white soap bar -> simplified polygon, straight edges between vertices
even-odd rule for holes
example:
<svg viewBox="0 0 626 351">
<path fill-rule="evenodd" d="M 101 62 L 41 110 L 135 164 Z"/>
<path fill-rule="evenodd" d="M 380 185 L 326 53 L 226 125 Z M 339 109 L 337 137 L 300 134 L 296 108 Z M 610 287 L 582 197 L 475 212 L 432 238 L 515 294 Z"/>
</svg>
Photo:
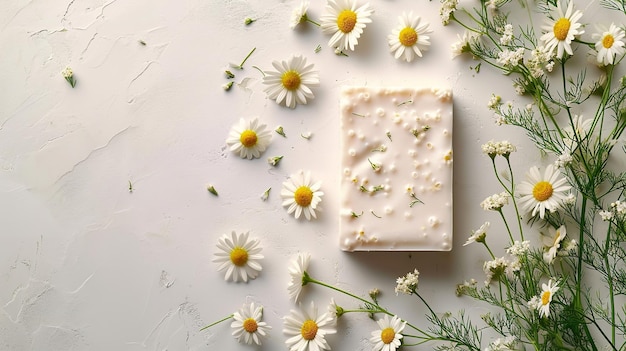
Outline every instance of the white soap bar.
<svg viewBox="0 0 626 351">
<path fill-rule="evenodd" d="M 453 111 L 451 90 L 445 89 L 347 87 L 342 90 L 340 105 L 341 123 L 341 193 L 340 248 L 347 251 L 451 251 L 453 222 L 452 211 L 452 141 Z"/>
</svg>

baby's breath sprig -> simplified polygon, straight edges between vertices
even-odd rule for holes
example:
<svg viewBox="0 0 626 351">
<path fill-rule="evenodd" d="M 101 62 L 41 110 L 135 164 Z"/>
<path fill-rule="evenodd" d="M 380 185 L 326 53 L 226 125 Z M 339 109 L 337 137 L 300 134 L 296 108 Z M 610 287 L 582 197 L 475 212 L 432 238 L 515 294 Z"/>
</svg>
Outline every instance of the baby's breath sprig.
<svg viewBox="0 0 626 351">
<path fill-rule="evenodd" d="M 358 218 L 363 215 L 364 212 L 362 210 L 360 214 L 358 214 L 353 211 L 351 211 L 351 217 L 354 218 Z"/>
<path fill-rule="evenodd" d="M 367 159 L 372 169 L 376 172 L 380 171 L 383 165 L 372 162 L 369 158 Z"/>
<path fill-rule="evenodd" d="M 244 24 L 247 26 L 257 21 L 257 19 L 253 19 L 249 17 L 246 17 L 244 20 Z"/>
<path fill-rule="evenodd" d="M 73 70 L 69 67 L 67 67 L 62 71 L 62 75 L 64 78 L 71 86 L 73 89 L 76 85 L 76 80 L 74 76 Z"/>
</svg>

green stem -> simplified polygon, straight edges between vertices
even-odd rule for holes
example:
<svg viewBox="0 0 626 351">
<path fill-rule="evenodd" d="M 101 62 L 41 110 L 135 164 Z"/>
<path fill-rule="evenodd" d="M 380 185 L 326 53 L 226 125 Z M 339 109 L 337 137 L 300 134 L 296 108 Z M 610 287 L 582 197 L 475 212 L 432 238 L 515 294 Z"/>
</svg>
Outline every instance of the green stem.
<svg viewBox="0 0 626 351">
<path fill-rule="evenodd" d="M 200 329 L 200 331 L 202 331 L 220 323 L 225 321 L 234 317 L 234 314 L 232 314 L 224 318 L 206 326 Z"/>
<path fill-rule="evenodd" d="M 243 66 L 248 59 L 256 49 L 256 47 L 254 47 L 243 60 L 239 66 L 240 69 L 243 69 Z"/>
<path fill-rule="evenodd" d="M 319 27 L 320 27 L 320 23 L 316 22 L 317 21 L 312 20 L 305 15 L 304 20 L 313 24 Z"/>
<path fill-rule="evenodd" d="M 615 345 L 616 337 L 616 317 L 614 297 L 614 290 L 612 273 L 609 261 L 609 256 L 608 254 L 610 246 L 611 226 L 610 224 L 607 230 L 607 235 L 605 245 L 604 260 L 605 268 L 606 266 L 607 281 L 609 289 L 610 308 L 611 320 L 611 340 L 613 345 Z"/>
<path fill-rule="evenodd" d="M 524 237 L 522 225 L 521 218 L 519 211 L 519 210 L 515 196 L 515 186 L 514 177 L 509 157 L 506 157 L 507 162 L 510 176 L 511 178 L 511 196 L 515 211 L 517 219 L 518 225 L 521 241 L 524 241 Z"/>
</svg>

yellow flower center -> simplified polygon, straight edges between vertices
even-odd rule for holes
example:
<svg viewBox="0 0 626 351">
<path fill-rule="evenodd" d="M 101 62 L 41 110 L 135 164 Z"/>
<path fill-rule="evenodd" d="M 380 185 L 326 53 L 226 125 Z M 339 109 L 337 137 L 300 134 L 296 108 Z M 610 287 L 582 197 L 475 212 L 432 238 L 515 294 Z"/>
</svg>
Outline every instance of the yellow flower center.
<svg viewBox="0 0 626 351">
<path fill-rule="evenodd" d="M 384 344 L 389 344 L 394 340 L 395 336 L 395 332 L 393 328 L 389 327 L 387 327 L 381 331 L 381 339 Z"/>
<path fill-rule="evenodd" d="M 284 73 L 281 78 L 281 81 L 284 88 L 291 91 L 296 90 L 300 87 L 301 82 L 301 78 L 299 73 L 297 71 L 291 70 Z"/>
<path fill-rule="evenodd" d="M 418 34 L 414 29 L 410 27 L 405 27 L 407 28 L 402 29 L 399 34 L 399 40 L 402 45 L 407 46 L 413 46 L 418 40 Z"/>
<path fill-rule="evenodd" d="M 301 334 L 304 340 L 313 340 L 315 337 L 317 333 L 318 329 L 318 327 L 315 321 L 309 319 L 305 321 L 302 325 L 301 330 Z"/>
<path fill-rule="evenodd" d="M 230 259 L 233 264 L 238 267 L 242 266 L 246 264 L 248 260 L 248 254 L 247 250 L 241 247 L 235 247 L 230 253 Z"/>
<path fill-rule="evenodd" d="M 245 130 L 241 133 L 240 137 L 240 141 L 243 146 L 247 148 L 249 148 L 255 146 L 257 142 L 258 138 L 256 132 L 252 130 Z"/>
<path fill-rule="evenodd" d="M 541 300 L 543 306 L 547 305 L 550 301 L 551 293 L 550 291 L 546 291 L 541 294 Z"/>
<path fill-rule="evenodd" d="M 313 193 L 309 187 L 305 186 L 300 186 L 294 193 L 294 199 L 297 204 L 302 207 L 306 207 L 310 205 L 312 201 L 313 197 Z"/>
<path fill-rule="evenodd" d="M 614 43 L 614 38 L 611 34 L 606 34 L 602 40 L 602 43 L 603 47 L 608 49 L 612 47 Z"/>
<path fill-rule="evenodd" d="M 564 41 L 567 37 L 571 24 L 570 20 L 566 18 L 560 18 L 555 24 L 553 28 L 553 32 L 555 36 L 556 39 L 560 41 Z"/>
<path fill-rule="evenodd" d="M 553 189 L 552 184 L 546 181 L 541 181 L 537 183 L 536 184 L 533 189 L 533 195 L 536 200 L 542 202 L 540 201 L 545 201 L 551 197 L 553 193 Z"/>
<path fill-rule="evenodd" d="M 338 29 L 344 33 L 350 33 L 354 28 L 356 24 L 357 20 L 357 15 L 353 10 L 346 9 L 339 14 L 337 18 L 337 23 Z"/>
<path fill-rule="evenodd" d="M 244 330 L 249 333 L 253 333 L 257 331 L 258 327 L 258 325 L 255 319 L 253 318 L 246 318 L 248 319 L 244 320 L 243 325 Z"/>
</svg>

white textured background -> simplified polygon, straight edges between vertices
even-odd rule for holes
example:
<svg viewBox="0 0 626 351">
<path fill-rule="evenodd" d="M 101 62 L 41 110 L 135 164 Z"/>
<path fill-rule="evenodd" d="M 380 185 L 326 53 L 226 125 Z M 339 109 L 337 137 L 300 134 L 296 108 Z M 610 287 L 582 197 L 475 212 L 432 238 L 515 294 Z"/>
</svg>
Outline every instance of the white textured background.
<svg viewBox="0 0 626 351">
<path fill-rule="evenodd" d="M 244 0 L 3 0 L 0 6 L 0 313 L 0 350 L 249 350 L 231 337 L 228 322 L 199 333 L 200 328 L 235 311 L 247 300 L 265 305 L 265 320 L 274 328 L 261 350 L 285 350 L 281 318 L 296 306 L 288 298 L 286 264 L 299 251 L 312 252 L 311 275 L 364 296 L 372 288 L 382 289 L 381 302 L 407 319 L 421 322 L 424 309 L 415 298 L 394 295 L 395 278 L 417 267 L 421 272 L 419 289 L 440 312 L 462 308 L 478 314 L 482 308 L 453 294 L 456 284 L 473 277 L 482 282 L 482 262 L 488 257 L 479 246 L 461 247 L 472 230 L 491 220 L 490 238 L 506 237 L 495 213 L 484 213 L 478 203 L 498 191 L 489 158 L 481 154 L 480 145 L 488 140 L 508 138 L 521 150 L 513 156 L 518 179 L 539 156 L 517 129 L 495 126 L 486 104 L 492 92 L 517 100 L 507 79 L 483 66 L 479 74 L 469 68 L 477 63 L 468 58 L 451 59 L 450 48 L 461 28 L 440 25 L 438 1 L 371 0 L 376 12 L 351 57 L 338 57 L 326 44 L 329 38 L 310 23 L 291 31 L 287 24 L 296 1 Z M 454 138 L 454 250 L 449 253 L 345 253 L 338 250 L 338 91 L 344 85 L 442 86 L 454 89 Z M 291 110 L 266 99 L 256 66 L 269 71 L 273 60 L 285 60 L 292 54 L 303 54 L 320 72 L 321 83 L 311 104 Z M 217 237 L 232 230 L 250 231 L 264 245 L 263 273 L 249 284 L 225 282 L 212 261 Z M 323 211 L 317 221 L 294 220 L 280 205 L 279 190 L 284 179 L 301 168 L 323 181 Z M 395 60 L 388 50 L 386 39 L 402 11 L 415 11 L 432 23 L 431 50 L 411 64 Z M 261 159 L 248 162 L 229 152 L 224 141 L 232 124 L 256 116 L 272 128 L 283 125 L 288 138 L 273 134 L 273 143 Z M 348 315 L 341 319 L 338 333 L 327 338 L 334 350 L 370 350 L 368 338 L 377 325 L 362 315 Z M 333 296 L 343 307 L 355 307 L 355 302 L 316 286 L 307 286 L 303 301 L 326 305 Z M 234 70 L 236 83 L 250 77 L 249 84 L 222 91 L 228 62 L 239 63 L 253 47 L 257 48 L 241 72 Z M 73 90 L 59 72 L 71 65 L 78 83 Z M 316 20 L 322 14 L 324 2 L 315 0 L 308 14 Z M 279 167 L 271 168 L 265 160 L 266 156 L 285 155 Z M 213 183 L 221 195 L 215 197 L 206 192 L 206 183 Z M 272 186 L 270 200 L 262 202 L 259 195 Z M 247 16 L 258 20 L 247 27 L 243 22 Z M 298 135 L 309 131 L 314 135 L 307 141 Z"/>
</svg>

